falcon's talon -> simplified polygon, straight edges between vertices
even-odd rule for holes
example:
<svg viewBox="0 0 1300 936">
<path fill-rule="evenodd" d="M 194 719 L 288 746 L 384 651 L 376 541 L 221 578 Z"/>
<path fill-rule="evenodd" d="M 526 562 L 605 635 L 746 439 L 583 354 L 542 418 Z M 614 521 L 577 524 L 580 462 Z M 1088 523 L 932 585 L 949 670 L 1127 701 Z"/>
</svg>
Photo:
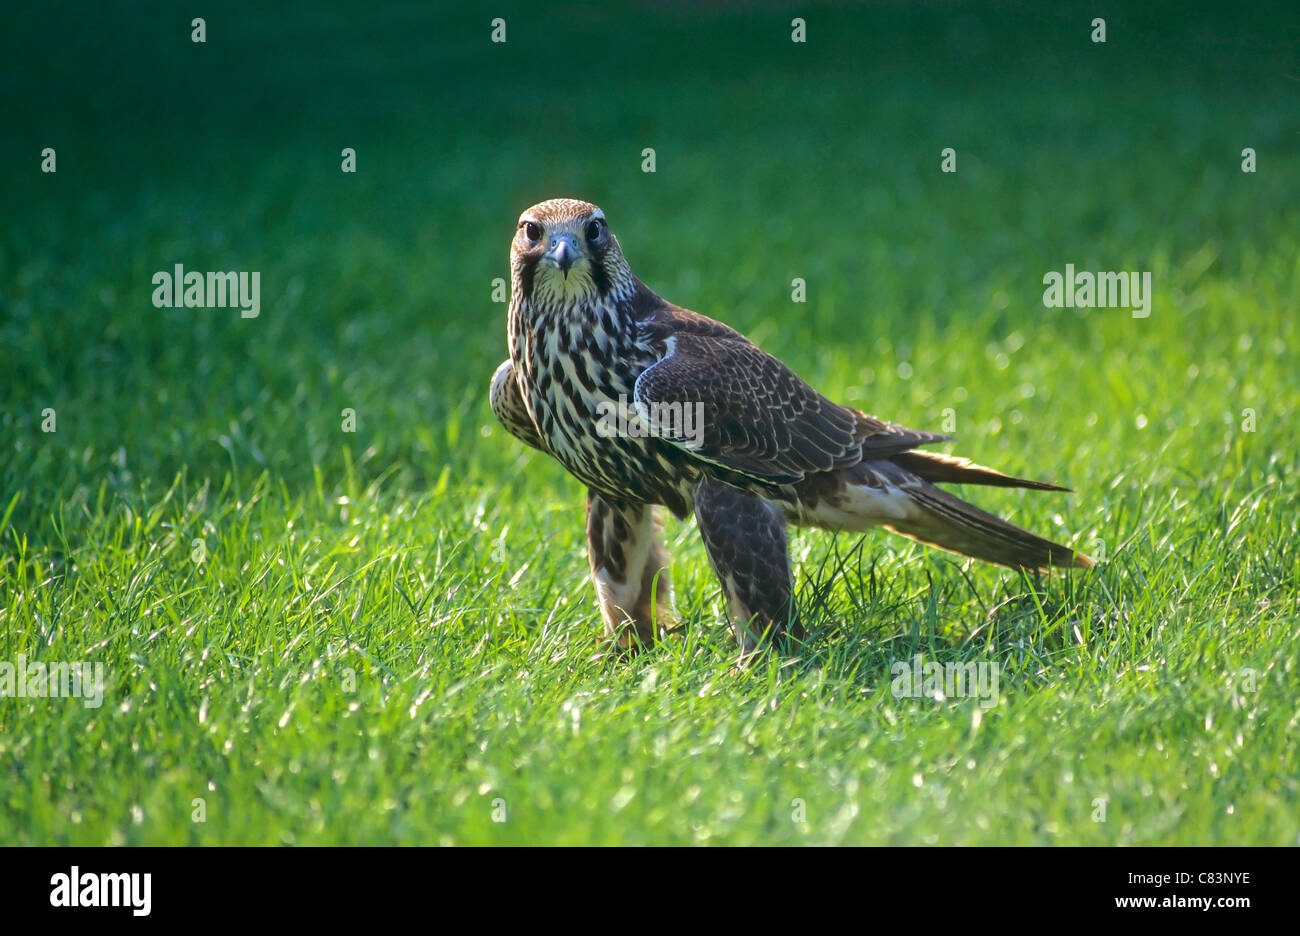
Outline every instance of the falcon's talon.
<svg viewBox="0 0 1300 936">
<path fill-rule="evenodd" d="M 512 291 L 508 323 L 510 358 L 497 369 L 491 384 L 491 407 L 506 429 L 526 444 L 552 456 L 588 488 L 587 532 L 590 567 L 607 633 L 625 655 L 681 627 L 672 612 L 672 590 L 656 504 L 682 518 L 694 514 L 731 611 L 743 661 L 770 638 L 801 635 L 786 542 L 787 523 L 856 532 L 879 526 L 940 548 L 1015 568 L 1092 567 L 1092 559 L 1005 522 L 938 488 L 936 482 L 1064 490 L 1056 485 L 1009 476 L 961 458 L 918 450 L 950 437 L 889 423 L 824 398 L 783 364 L 727 325 L 662 300 L 633 275 L 599 207 L 572 199 L 552 199 L 529 208 L 520 219 L 511 252 Z M 684 441 L 683 424 L 658 432 L 655 416 L 683 412 L 688 406 L 703 414 L 701 432 Z M 601 420 L 632 405 L 639 430 L 611 430 Z"/>
</svg>

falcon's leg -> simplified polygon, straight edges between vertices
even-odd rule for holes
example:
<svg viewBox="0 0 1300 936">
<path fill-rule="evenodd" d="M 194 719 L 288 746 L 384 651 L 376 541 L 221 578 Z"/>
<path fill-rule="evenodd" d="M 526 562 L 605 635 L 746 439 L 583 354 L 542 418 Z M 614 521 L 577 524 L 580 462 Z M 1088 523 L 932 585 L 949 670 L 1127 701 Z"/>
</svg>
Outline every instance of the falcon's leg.
<svg viewBox="0 0 1300 936">
<path fill-rule="evenodd" d="M 792 577 L 787 544 L 785 520 L 779 508 L 762 498 L 705 476 L 695 491 L 695 514 L 712 566 L 722 585 L 733 620 L 733 627 L 743 652 L 752 651 L 766 632 L 775 637 L 786 631 L 796 638 L 802 637 L 802 629 L 793 595 Z"/>
<path fill-rule="evenodd" d="M 657 631 L 660 635 L 673 625 L 672 588 L 667 556 L 661 544 L 662 516 L 650 505 L 617 500 L 588 489 L 586 522 L 590 568 L 607 634 L 623 649 L 652 645 Z"/>
<path fill-rule="evenodd" d="M 490 390 L 490 404 L 494 414 L 506 429 L 522 442 L 541 451 L 545 451 L 535 426 L 525 407 L 515 377 L 511 360 L 506 360 L 496 370 L 491 381 Z"/>
</svg>

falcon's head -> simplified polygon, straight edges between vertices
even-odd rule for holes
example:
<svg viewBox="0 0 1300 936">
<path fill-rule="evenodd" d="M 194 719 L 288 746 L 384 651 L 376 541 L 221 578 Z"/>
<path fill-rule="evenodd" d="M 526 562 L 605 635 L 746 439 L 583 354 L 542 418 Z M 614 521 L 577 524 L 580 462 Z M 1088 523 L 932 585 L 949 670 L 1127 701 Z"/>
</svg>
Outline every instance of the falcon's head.
<svg viewBox="0 0 1300 936">
<path fill-rule="evenodd" d="M 545 201 L 526 209 L 520 216 L 511 249 L 512 278 L 516 297 L 542 307 L 576 308 L 626 290 L 632 283 L 632 275 L 600 208 L 584 201 L 562 198 Z"/>
</svg>

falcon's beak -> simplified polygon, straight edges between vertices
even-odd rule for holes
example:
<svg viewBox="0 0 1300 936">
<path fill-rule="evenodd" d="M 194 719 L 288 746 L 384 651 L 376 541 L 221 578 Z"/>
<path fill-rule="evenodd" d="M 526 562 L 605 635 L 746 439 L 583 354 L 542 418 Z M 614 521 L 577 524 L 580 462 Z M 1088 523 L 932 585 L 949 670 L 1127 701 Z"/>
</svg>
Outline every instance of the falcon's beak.
<svg viewBox="0 0 1300 936">
<path fill-rule="evenodd" d="M 545 254 L 545 258 L 553 263 L 567 277 L 567 272 L 573 265 L 579 255 L 576 244 L 571 236 L 561 234 L 555 236 L 550 250 Z"/>
</svg>

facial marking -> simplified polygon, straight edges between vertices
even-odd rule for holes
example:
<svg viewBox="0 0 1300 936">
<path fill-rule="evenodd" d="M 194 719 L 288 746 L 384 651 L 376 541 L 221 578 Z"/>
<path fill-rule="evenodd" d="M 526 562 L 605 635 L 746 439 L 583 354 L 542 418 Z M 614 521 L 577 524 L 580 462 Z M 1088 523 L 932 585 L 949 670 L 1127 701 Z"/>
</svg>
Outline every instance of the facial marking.
<svg viewBox="0 0 1300 936">
<path fill-rule="evenodd" d="M 531 207 L 520 216 L 512 251 L 512 259 L 520 284 L 531 301 L 543 306 L 556 305 L 569 308 L 606 295 L 610 286 L 610 276 L 605 267 L 606 253 L 612 239 L 602 210 L 587 203 L 564 199 L 556 199 Z"/>
</svg>

